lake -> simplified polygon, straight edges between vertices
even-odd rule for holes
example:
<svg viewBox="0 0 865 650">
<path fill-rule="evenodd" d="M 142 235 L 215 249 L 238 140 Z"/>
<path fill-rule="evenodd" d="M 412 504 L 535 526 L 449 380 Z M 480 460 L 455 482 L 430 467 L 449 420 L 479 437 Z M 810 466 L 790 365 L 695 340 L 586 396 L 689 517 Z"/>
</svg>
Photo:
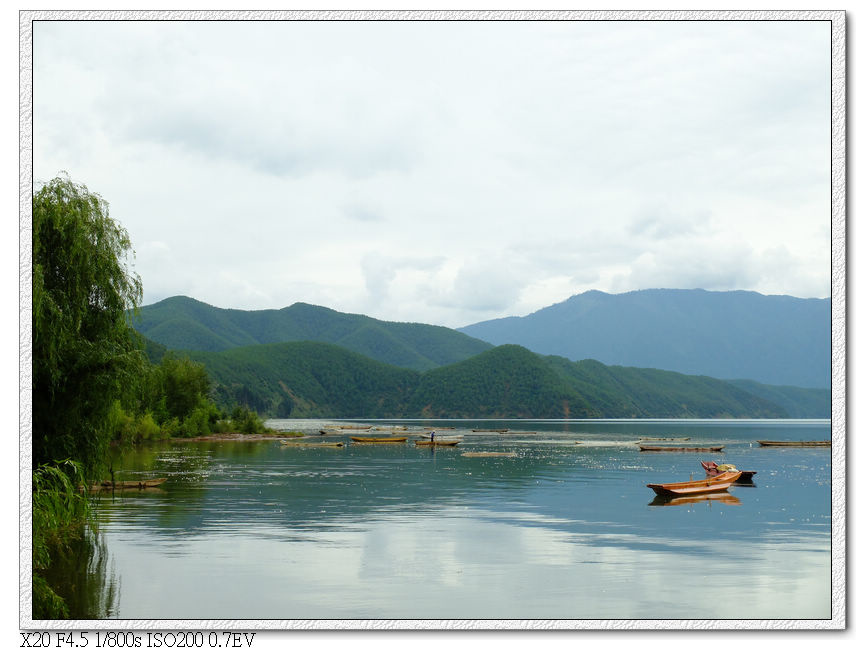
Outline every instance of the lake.
<svg viewBox="0 0 865 650">
<path fill-rule="evenodd" d="M 757 439 L 811 440 L 831 438 L 829 421 L 548 421 L 403 421 L 375 422 L 379 426 L 403 423 L 410 428 L 407 444 L 351 444 L 348 431 L 316 438 L 347 443 L 344 447 L 284 447 L 278 442 L 169 442 L 134 450 L 116 461 L 117 480 L 163 475 L 169 479 L 160 489 L 111 493 L 98 498 L 100 541 L 99 583 L 108 594 L 93 616 L 123 619 L 822 619 L 831 618 L 831 450 L 826 448 L 763 448 Z M 752 486 L 733 486 L 725 498 L 659 506 L 647 484 L 703 477 L 700 460 L 714 460 L 757 472 Z M 724 453 L 641 453 L 634 442 L 642 437 L 688 437 L 691 441 L 656 444 L 722 444 Z M 438 430 L 437 437 L 463 436 L 459 447 L 435 448 L 414 446 L 426 425 L 458 427 Z M 269 427 L 317 434 L 326 421 L 270 420 Z M 465 452 L 514 452 L 509 457 L 470 457 Z M 507 434 L 470 432 L 471 428 L 506 428 Z"/>
</svg>

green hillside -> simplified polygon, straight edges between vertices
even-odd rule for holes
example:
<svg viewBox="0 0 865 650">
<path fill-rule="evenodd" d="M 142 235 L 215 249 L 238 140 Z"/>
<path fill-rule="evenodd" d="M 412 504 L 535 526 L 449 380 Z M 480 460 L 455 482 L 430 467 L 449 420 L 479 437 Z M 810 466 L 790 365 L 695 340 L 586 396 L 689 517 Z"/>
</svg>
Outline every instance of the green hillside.
<svg viewBox="0 0 865 650">
<path fill-rule="evenodd" d="M 775 386 L 762 384 L 749 380 L 732 380 L 727 382 L 754 395 L 782 406 L 791 418 L 829 418 L 831 414 L 831 391 L 827 389 L 809 389 L 792 386 Z"/>
<path fill-rule="evenodd" d="M 422 373 L 375 361 L 330 343 L 294 342 L 235 348 L 218 352 L 190 351 L 191 358 L 204 364 L 214 381 L 217 401 L 226 406 L 243 403 L 261 413 L 277 417 L 519 417 L 534 418 L 729 417 L 788 417 L 782 407 L 728 383 L 707 377 L 693 377 L 669 371 L 605 366 L 596 361 L 572 362 L 560 357 L 542 357 L 516 345 L 500 346 L 460 362 Z"/>
<path fill-rule="evenodd" d="M 380 321 L 363 315 L 341 313 L 327 308 L 301 303 L 278 310 L 249 311 L 217 308 L 187 297 L 177 296 L 141 308 L 134 324 L 137 330 L 152 341 L 176 350 L 222 351 L 237 347 L 284 342 L 307 341 L 331 343 L 382 362 L 405 368 L 425 370 L 466 359 L 493 346 L 448 328 L 423 324 Z"/>
<path fill-rule="evenodd" d="M 550 361 L 571 384 L 577 390 L 607 417 L 648 418 L 767 418 L 788 417 L 783 407 L 745 391 L 725 381 L 704 376 L 686 375 L 672 371 L 605 365 L 593 360 L 571 362 L 560 357 L 547 357 Z"/>
<path fill-rule="evenodd" d="M 433 417 L 473 418 L 522 417 L 603 417 L 604 413 L 597 409 L 559 375 L 549 361 L 519 346 L 505 345 L 480 354 L 468 360 L 424 373 L 408 409 L 412 414 Z"/>
<path fill-rule="evenodd" d="M 395 417 L 400 415 L 419 378 L 419 372 L 381 363 L 331 344 L 312 342 L 292 342 L 236 348 L 215 353 L 196 351 L 189 352 L 190 358 L 204 364 L 215 384 L 215 400 L 225 406 L 243 404 L 263 414 L 280 417 Z"/>
</svg>

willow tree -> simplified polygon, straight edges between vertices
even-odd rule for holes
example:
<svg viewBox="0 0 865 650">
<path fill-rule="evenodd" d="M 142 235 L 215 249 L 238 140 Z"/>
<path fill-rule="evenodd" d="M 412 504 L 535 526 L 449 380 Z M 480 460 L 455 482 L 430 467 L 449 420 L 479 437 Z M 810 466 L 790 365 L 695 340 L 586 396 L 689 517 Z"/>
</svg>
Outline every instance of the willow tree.
<svg viewBox="0 0 865 650">
<path fill-rule="evenodd" d="M 130 323 L 131 314 L 140 304 L 142 290 L 140 278 L 129 268 L 128 259 L 132 251 L 128 232 L 108 216 L 108 205 L 99 195 L 61 175 L 45 185 L 33 197 L 33 247 L 32 432 L 34 468 L 52 460 L 72 459 L 80 463 L 88 476 L 98 470 L 104 458 L 107 442 L 106 415 L 111 404 L 134 386 L 143 363 Z"/>
</svg>

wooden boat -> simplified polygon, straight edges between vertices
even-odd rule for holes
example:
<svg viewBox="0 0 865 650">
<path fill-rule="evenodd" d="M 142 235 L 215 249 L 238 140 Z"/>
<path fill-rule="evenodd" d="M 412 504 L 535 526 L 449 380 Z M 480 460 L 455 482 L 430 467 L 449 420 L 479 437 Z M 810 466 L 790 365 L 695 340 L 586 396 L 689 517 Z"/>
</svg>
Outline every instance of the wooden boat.
<svg viewBox="0 0 865 650">
<path fill-rule="evenodd" d="M 461 454 L 464 457 L 516 457 L 516 452 L 465 452 Z"/>
<path fill-rule="evenodd" d="M 320 442 L 314 443 L 304 442 L 300 442 L 282 441 L 282 447 L 343 447 L 345 443 L 341 442 Z"/>
<path fill-rule="evenodd" d="M 509 431 L 505 430 L 507 431 L 502 431 L 498 432 L 501 434 L 520 435 L 537 435 L 537 431 Z"/>
<path fill-rule="evenodd" d="M 726 491 L 738 478 L 741 472 L 736 471 L 734 472 L 726 472 L 715 477 L 708 477 L 700 480 L 661 484 L 647 484 L 648 487 L 654 490 L 656 494 L 668 496 L 688 496 Z"/>
<path fill-rule="evenodd" d="M 688 441 L 692 438 L 688 437 L 641 437 L 640 440 L 643 441 Z"/>
<path fill-rule="evenodd" d="M 728 492 L 716 492 L 706 494 L 690 496 L 669 497 L 669 496 L 656 495 L 653 500 L 647 505 L 654 506 L 673 506 L 688 505 L 701 502 L 719 502 L 728 505 L 741 505 L 741 500 Z"/>
<path fill-rule="evenodd" d="M 350 441 L 358 443 L 403 443 L 407 441 L 407 437 L 390 437 L 386 438 L 372 437 L 357 437 L 351 436 Z"/>
<path fill-rule="evenodd" d="M 450 427 L 444 426 L 446 427 L 422 427 L 426 430 L 455 430 L 455 427 Z"/>
<path fill-rule="evenodd" d="M 827 447 L 831 446 L 831 440 L 801 441 L 780 441 L 758 440 L 757 442 L 762 446 L 782 446 L 805 447 Z"/>
<path fill-rule="evenodd" d="M 140 489 L 153 488 L 163 484 L 169 479 L 166 478 L 158 478 L 154 479 L 147 479 L 136 481 L 115 481 L 113 482 L 108 480 L 95 484 L 90 487 L 91 491 L 111 490 L 130 489 Z"/>
<path fill-rule="evenodd" d="M 435 440 L 416 440 L 415 443 L 418 446 L 454 446 L 458 445 L 462 441 L 458 440 L 441 440 L 437 439 Z"/>
<path fill-rule="evenodd" d="M 707 462 L 701 461 L 701 465 L 705 471 L 707 476 L 715 476 L 719 475 L 725 471 L 739 471 L 733 465 L 727 464 L 718 465 L 718 464 L 712 461 Z M 740 477 L 737 479 L 736 483 L 748 483 L 752 482 L 753 478 L 757 471 L 741 471 Z"/>
<path fill-rule="evenodd" d="M 340 425 L 338 428 L 342 430 L 368 430 L 372 428 L 372 425 Z"/>
<path fill-rule="evenodd" d="M 510 430 L 506 428 L 504 429 L 472 429 L 473 432 L 479 432 L 500 433 L 506 433 Z"/>
<path fill-rule="evenodd" d="M 659 452 L 720 452 L 723 448 L 723 446 L 700 447 L 683 447 L 661 446 L 650 446 L 638 444 L 640 451 Z"/>
</svg>

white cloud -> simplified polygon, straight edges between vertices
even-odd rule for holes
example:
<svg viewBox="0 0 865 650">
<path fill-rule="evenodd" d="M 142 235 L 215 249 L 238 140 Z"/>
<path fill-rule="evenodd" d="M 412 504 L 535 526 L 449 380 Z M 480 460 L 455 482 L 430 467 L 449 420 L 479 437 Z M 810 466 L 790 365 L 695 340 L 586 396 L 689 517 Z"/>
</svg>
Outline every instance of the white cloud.
<svg viewBox="0 0 865 650">
<path fill-rule="evenodd" d="M 821 22 L 693 22 L 56 22 L 37 23 L 34 34 L 34 166 L 36 179 L 47 180 L 62 170 L 104 196 L 133 238 L 147 302 L 175 294 L 193 295 L 212 304 L 241 308 L 282 307 L 298 300 L 388 318 L 459 326 L 485 318 L 531 312 L 582 290 L 698 286 L 826 296 L 829 289 L 829 32 Z"/>
</svg>

